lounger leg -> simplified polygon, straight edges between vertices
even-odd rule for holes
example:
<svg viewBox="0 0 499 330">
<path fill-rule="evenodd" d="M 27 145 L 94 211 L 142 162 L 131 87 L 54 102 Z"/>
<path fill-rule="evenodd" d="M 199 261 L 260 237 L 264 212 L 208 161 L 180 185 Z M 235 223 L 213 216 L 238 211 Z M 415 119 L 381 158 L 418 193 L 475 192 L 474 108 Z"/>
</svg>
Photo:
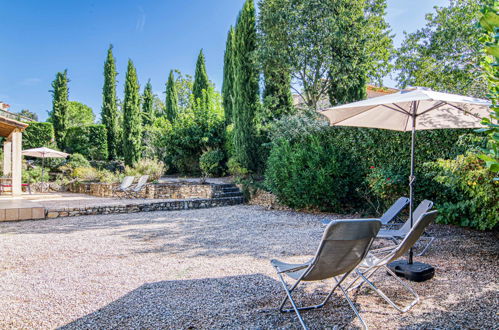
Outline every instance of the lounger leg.
<svg viewBox="0 0 499 330">
<path fill-rule="evenodd" d="M 367 325 L 362 318 L 359 312 L 348 295 L 348 293 L 340 284 L 340 282 L 338 282 L 338 285 L 339 287 L 342 291 L 351 308 L 359 319 L 364 329 L 368 330 L 368 326 Z M 336 278 L 335 279 L 336 281 Z"/>
<path fill-rule="evenodd" d="M 376 287 L 374 283 L 369 280 L 363 273 L 356 269 L 357 274 L 379 295 L 389 303 L 393 307 L 400 312 L 405 312 L 412 308 L 416 304 L 419 302 L 419 297 L 415 291 L 409 286 L 405 283 L 392 271 L 386 266 L 382 267 L 396 280 L 408 291 L 416 298 L 413 301 L 404 307 L 399 306 L 393 302 L 390 298 L 387 297 L 385 293 Z M 369 275 L 370 277 L 374 272 Z"/>
<path fill-rule="evenodd" d="M 422 256 L 428 249 L 435 239 L 435 237 L 431 237 L 427 236 L 428 237 L 421 237 L 420 241 L 422 239 L 428 239 L 429 241 L 425 246 L 423 250 L 418 254 L 416 255 L 418 256 Z"/>
<path fill-rule="evenodd" d="M 303 319 L 300 314 L 299 310 L 296 305 L 292 297 L 291 293 L 296 287 L 300 281 L 299 279 L 296 283 L 295 283 L 291 289 L 288 289 L 287 285 L 284 280 L 281 274 L 282 273 L 278 273 L 279 278 L 287 295 L 285 299 L 283 301 L 280 307 L 280 311 L 284 313 L 283 307 L 288 298 L 289 299 L 298 318 L 303 328 L 303 329 L 307 330 L 308 329 Z"/>
</svg>

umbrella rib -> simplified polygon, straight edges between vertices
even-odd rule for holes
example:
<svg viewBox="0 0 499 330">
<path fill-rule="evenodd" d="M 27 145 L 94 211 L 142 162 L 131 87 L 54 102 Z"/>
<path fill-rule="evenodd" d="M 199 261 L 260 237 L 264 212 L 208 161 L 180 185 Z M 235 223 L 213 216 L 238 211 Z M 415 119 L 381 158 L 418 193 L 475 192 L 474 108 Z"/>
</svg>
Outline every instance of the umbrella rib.
<svg viewBox="0 0 499 330">
<path fill-rule="evenodd" d="M 434 106 L 426 110 L 419 114 L 416 113 L 416 117 L 418 117 L 425 114 L 430 111 L 434 110 L 444 105 L 448 104 L 449 103 L 442 101 L 444 102 L 441 102 Z"/>
<path fill-rule="evenodd" d="M 401 107 L 397 104 L 395 103 L 391 103 L 397 108 L 399 109 L 392 108 L 386 105 L 383 105 L 390 109 L 396 111 L 403 113 L 403 114 L 410 115 L 410 112 L 409 112 L 405 109 Z"/>
<path fill-rule="evenodd" d="M 461 107 L 458 107 L 450 103 L 445 103 L 465 113 L 466 114 L 468 114 L 478 119 L 481 119 L 481 117 L 474 114 L 470 112 L 460 108 Z"/>
<path fill-rule="evenodd" d="M 356 116 L 360 114 L 360 113 L 358 113 L 353 115 L 352 115 L 337 122 L 332 125 L 336 125 L 351 118 Z M 372 110 L 372 109 L 376 107 L 378 105 L 374 105 L 376 106 L 373 106 L 368 109 L 366 109 L 366 110 L 362 112 L 361 113 L 363 113 L 363 112 Z M 328 110 L 325 110 L 321 112 L 325 112 Z"/>
</svg>

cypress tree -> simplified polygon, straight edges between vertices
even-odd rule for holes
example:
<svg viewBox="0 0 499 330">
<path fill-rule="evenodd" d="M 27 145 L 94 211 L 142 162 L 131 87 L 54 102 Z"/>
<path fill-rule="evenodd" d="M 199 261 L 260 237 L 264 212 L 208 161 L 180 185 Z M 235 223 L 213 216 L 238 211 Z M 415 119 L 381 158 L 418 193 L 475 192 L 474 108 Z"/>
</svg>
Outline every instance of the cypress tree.
<svg viewBox="0 0 499 330">
<path fill-rule="evenodd" d="M 234 129 L 233 134 L 234 142 L 235 160 L 243 167 L 251 171 L 255 171 L 257 166 L 256 131 L 254 119 L 259 107 L 259 72 L 257 63 L 255 61 L 255 52 L 257 49 L 257 42 L 255 8 L 252 0 L 246 0 L 238 18 L 235 31 L 235 56 L 234 60 L 235 82 L 235 99 L 233 113 Z"/>
<path fill-rule="evenodd" d="M 293 112 L 293 102 L 291 92 L 291 77 L 288 71 L 283 66 L 278 63 L 265 63 L 263 73 L 264 71 L 264 87 L 263 98 L 270 117 L 274 119 L 281 117 L 283 115 L 289 114 Z"/>
<path fill-rule="evenodd" d="M 107 136 L 108 156 L 110 160 L 116 159 L 118 154 L 118 146 L 119 140 L 118 135 L 118 124 L 117 119 L 118 113 L 116 91 L 116 78 L 117 74 L 116 70 L 115 61 L 112 51 L 113 46 L 110 44 L 108 51 L 106 60 L 104 66 L 103 102 L 101 110 L 101 116 L 102 122 L 105 126 L 107 131 Z"/>
<path fill-rule="evenodd" d="M 209 86 L 209 81 L 206 69 L 205 59 L 202 48 L 197 59 L 196 65 L 195 76 L 193 86 L 193 94 L 195 99 L 201 98 L 203 89 L 207 91 Z"/>
<path fill-rule="evenodd" d="M 125 164 L 131 166 L 132 166 L 140 159 L 141 149 L 142 122 L 140 108 L 140 89 L 135 68 L 132 61 L 129 59 L 127 69 L 125 87 L 125 92 L 123 106 L 124 113 L 123 124 L 123 148 Z"/>
<path fill-rule="evenodd" d="M 170 122 L 174 121 L 178 114 L 179 109 L 178 100 L 178 96 L 174 77 L 173 70 L 171 70 L 169 76 L 166 86 L 165 114 L 167 118 Z"/>
<path fill-rule="evenodd" d="M 227 36 L 226 47 L 224 58 L 224 62 L 223 81 L 222 89 L 223 103 L 226 123 L 228 124 L 232 123 L 232 116 L 234 105 L 234 89 L 235 85 L 234 64 L 234 30 L 232 26 L 231 26 Z"/>
<path fill-rule="evenodd" d="M 154 97 L 152 89 L 152 86 L 149 79 L 144 89 L 142 100 L 142 111 L 143 125 L 149 125 L 153 122 L 155 118 L 154 107 Z"/>
<path fill-rule="evenodd" d="M 55 79 L 52 83 L 52 88 L 51 92 L 53 97 L 53 103 L 51 116 L 54 129 L 56 144 L 60 149 L 64 149 L 65 145 L 65 139 L 66 131 L 68 127 L 68 110 L 69 106 L 68 97 L 68 86 L 67 69 L 62 72 L 58 72 Z"/>
</svg>

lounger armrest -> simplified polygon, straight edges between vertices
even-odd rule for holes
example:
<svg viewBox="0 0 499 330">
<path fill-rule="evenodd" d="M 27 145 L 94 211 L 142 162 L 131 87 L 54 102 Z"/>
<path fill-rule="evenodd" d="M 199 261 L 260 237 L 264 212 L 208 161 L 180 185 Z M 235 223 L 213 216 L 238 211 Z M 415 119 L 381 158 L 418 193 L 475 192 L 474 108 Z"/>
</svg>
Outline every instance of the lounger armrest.
<svg viewBox="0 0 499 330">
<path fill-rule="evenodd" d="M 359 218 L 357 219 L 322 219 L 321 222 L 323 225 L 327 225 L 332 221 L 352 220 L 380 220 L 380 218 Z"/>
</svg>

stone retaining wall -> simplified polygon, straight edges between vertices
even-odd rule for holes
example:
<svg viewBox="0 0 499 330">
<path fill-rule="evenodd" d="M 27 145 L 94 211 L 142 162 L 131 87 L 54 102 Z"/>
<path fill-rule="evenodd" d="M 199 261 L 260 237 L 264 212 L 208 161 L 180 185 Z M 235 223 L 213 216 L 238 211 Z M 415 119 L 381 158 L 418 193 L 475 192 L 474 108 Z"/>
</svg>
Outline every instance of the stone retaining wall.
<svg viewBox="0 0 499 330">
<path fill-rule="evenodd" d="M 46 209 L 46 218 L 70 217 L 86 215 L 100 215 L 105 214 L 128 213 L 155 211 L 183 210 L 235 205 L 243 203 L 244 199 L 241 197 L 230 197 L 226 198 L 201 199 L 193 200 L 184 200 L 168 201 L 144 203 L 133 203 L 125 205 L 121 204 L 101 206 L 92 206 L 80 208 Z"/>
<path fill-rule="evenodd" d="M 279 202 L 276 196 L 269 192 L 259 189 L 249 192 L 248 204 L 253 205 L 257 205 L 265 207 L 269 209 L 282 210 L 290 210 L 292 209 L 284 205 Z"/>
<path fill-rule="evenodd" d="M 201 198 L 212 198 L 214 189 L 210 184 L 183 184 L 160 183 L 158 184 L 147 184 L 136 196 L 137 198 L 156 199 L 178 199 Z M 115 190 L 120 184 L 98 183 L 71 183 L 68 188 L 70 192 L 87 194 L 99 197 L 123 197 L 123 193 L 115 192 Z"/>
</svg>

